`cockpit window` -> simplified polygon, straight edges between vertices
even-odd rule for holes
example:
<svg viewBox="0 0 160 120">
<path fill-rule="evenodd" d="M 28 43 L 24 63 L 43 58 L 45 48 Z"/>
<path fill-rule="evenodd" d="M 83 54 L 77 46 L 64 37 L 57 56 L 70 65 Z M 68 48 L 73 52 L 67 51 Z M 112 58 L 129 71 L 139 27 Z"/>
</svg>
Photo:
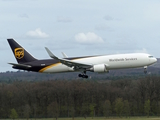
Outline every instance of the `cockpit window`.
<svg viewBox="0 0 160 120">
<path fill-rule="evenodd" d="M 148 56 L 149 58 L 153 58 L 153 56 Z"/>
</svg>

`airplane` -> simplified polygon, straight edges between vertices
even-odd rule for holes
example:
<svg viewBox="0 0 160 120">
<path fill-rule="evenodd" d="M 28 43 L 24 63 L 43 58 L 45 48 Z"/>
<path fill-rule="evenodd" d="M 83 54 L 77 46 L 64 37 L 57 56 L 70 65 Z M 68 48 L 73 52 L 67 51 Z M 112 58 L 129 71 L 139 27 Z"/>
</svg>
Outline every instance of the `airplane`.
<svg viewBox="0 0 160 120">
<path fill-rule="evenodd" d="M 49 59 L 39 60 L 35 58 L 31 55 L 21 46 L 13 39 L 12 38 L 8 39 L 7 39 L 9 44 L 18 63 L 10 63 L 8 64 L 12 65 L 12 68 L 17 69 L 29 71 L 44 73 L 52 73 L 71 72 L 80 72 L 82 73 L 77 76 L 84 78 L 88 78 L 88 75 L 85 73 L 88 71 L 100 73 L 109 73 L 110 70 L 120 69 L 135 68 L 143 67 L 144 69 L 144 73 L 147 73 L 147 66 L 154 64 L 157 60 L 156 58 L 149 54 L 143 53 L 136 53 L 124 54 L 104 55 L 89 56 L 75 57 L 69 57 L 64 53 L 62 53 L 62 54 L 64 58 L 60 58 L 56 56 L 46 47 L 45 48 L 47 52 L 52 59 Z"/>
</svg>

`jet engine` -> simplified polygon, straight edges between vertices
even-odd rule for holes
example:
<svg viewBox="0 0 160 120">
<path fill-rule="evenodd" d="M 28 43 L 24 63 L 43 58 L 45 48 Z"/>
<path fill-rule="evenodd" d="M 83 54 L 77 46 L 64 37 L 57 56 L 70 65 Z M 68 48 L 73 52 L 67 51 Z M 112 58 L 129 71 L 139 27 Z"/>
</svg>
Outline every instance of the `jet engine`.
<svg viewBox="0 0 160 120">
<path fill-rule="evenodd" d="M 90 71 L 100 73 L 105 73 L 103 72 L 109 73 L 109 70 L 107 70 L 107 65 L 103 64 L 97 64 L 99 65 L 94 65 L 91 69 L 90 67 Z"/>
</svg>

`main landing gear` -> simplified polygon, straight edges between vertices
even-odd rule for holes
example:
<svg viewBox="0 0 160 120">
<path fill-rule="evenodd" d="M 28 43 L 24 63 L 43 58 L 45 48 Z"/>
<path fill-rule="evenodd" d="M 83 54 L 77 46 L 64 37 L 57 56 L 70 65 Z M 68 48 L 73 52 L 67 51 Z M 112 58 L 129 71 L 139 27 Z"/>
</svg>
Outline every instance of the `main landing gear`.
<svg viewBox="0 0 160 120">
<path fill-rule="evenodd" d="M 88 75 L 86 75 L 86 71 L 82 72 L 84 73 L 77 75 L 80 77 L 84 78 L 88 78 Z"/>
</svg>

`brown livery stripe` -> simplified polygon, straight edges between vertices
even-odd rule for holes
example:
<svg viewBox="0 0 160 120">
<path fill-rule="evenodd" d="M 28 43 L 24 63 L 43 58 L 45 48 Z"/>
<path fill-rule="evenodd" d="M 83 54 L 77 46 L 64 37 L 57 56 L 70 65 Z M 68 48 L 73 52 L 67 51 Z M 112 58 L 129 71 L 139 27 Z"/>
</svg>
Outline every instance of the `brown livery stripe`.
<svg viewBox="0 0 160 120">
<path fill-rule="evenodd" d="M 55 63 L 57 64 L 53 64 L 45 67 L 39 70 L 40 73 L 41 71 L 41 73 L 50 68 L 54 66 L 56 66 L 61 63 Z"/>
</svg>

